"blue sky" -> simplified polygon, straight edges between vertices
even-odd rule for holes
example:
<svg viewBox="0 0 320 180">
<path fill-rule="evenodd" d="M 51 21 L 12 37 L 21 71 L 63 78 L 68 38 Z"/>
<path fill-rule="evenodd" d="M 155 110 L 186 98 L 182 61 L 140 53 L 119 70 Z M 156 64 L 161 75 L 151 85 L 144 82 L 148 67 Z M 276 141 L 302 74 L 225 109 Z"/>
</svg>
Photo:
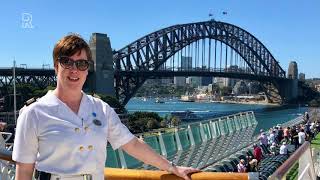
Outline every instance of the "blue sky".
<svg viewBox="0 0 320 180">
<path fill-rule="evenodd" d="M 156 1 L 150 0 L 128 1 L 118 1 L 114 0 L 104 1 L 75 1 L 71 0 L 65 1 L 52 0 L 42 1 L 30 0 L 26 1 L 2 1 L 0 7 L 0 67 L 11 67 L 15 57 L 17 64 L 26 64 L 30 67 L 40 67 L 44 64 L 52 64 L 52 52 L 54 43 L 69 32 L 76 32 L 80 34 L 88 41 L 92 32 L 106 33 L 110 37 L 112 48 L 119 49 L 142 36 L 152 32 L 172 25 L 186 23 L 209 20 L 208 14 L 212 13 L 216 20 L 224 21 L 241 27 L 257 37 L 272 53 L 286 71 L 290 61 L 295 60 L 298 64 L 299 72 L 305 72 L 307 78 L 320 77 L 320 60 L 317 54 L 320 50 L 320 1 L 316 0 L 299 1 L 295 0 L 212 0 L 166 0 Z M 22 28 L 23 12 L 32 15 L 32 28 Z M 222 11 L 226 11 L 228 15 L 222 15 Z"/>
</svg>

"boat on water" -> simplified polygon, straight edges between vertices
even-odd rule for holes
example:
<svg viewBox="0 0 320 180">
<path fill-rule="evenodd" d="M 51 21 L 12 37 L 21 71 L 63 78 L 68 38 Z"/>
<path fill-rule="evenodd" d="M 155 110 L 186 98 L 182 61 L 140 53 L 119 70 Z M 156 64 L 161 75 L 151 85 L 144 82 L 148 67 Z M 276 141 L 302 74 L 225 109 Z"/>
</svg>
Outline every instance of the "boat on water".
<svg viewBox="0 0 320 180">
<path fill-rule="evenodd" d="M 192 96 L 188 95 L 182 95 L 180 99 L 179 100 L 179 101 L 186 102 L 194 102 L 195 100 L 196 99 Z"/>
<path fill-rule="evenodd" d="M 161 98 L 156 98 L 155 102 L 158 103 L 166 103 L 160 99 Z"/>
<path fill-rule="evenodd" d="M 185 111 L 181 111 L 171 112 L 171 116 L 175 116 L 179 118 L 181 121 L 186 122 L 193 121 L 201 119 L 200 117 L 196 115 L 193 111 L 187 110 Z"/>
</svg>

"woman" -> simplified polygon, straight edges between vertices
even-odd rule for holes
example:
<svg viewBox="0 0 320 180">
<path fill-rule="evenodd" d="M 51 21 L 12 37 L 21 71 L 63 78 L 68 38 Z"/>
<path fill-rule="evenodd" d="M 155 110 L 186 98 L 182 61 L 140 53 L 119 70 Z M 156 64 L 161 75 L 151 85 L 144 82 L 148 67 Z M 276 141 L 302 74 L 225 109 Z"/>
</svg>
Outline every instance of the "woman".
<svg viewBox="0 0 320 180">
<path fill-rule="evenodd" d="M 126 127 L 121 123 L 117 115 L 109 105 L 102 101 L 86 94 L 81 90 L 88 74 L 88 69 L 91 62 L 91 52 L 88 45 L 83 39 L 76 35 L 68 35 L 60 40 L 54 47 L 53 54 L 55 72 L 57 76 L 57 85 L 56 89 L 48 93 L 36 102 L 23 109 L 18 119 L 17 128 L 13 153 L 13 158 L 16 162 L 16 180 L 31 180 L 35 167 L 37 179 L 47 179 L 74 180 L 87 179 L 100 180 L 104 179 L 104 168 L 106 157 L 106 150 L 107 140 L 116 149 L 120 147 L 129 154 L 146 163 L 175 174 L 187 180 L 189 173 L 198 172 L 199 170 L 192 168 L 175 166 L 161 156 L 155 153 L 150 147 L 130 133 Z"/>
</svg>

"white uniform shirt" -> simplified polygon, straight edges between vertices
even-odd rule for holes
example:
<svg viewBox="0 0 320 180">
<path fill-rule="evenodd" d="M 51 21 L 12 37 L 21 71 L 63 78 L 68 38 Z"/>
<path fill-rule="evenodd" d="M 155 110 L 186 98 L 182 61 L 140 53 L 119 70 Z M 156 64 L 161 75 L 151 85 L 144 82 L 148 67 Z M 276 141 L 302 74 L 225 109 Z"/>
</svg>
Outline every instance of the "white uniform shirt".
<svg viewBox="0 0 320 180">
<path fill-rule="evenodd" d="M 305 141 L 306 136 L 304 132 L 299 132 L 298 135 L 299 140 L 299 144 L 303 144 Z"/>
<path fill-rule="evenodd" d="M 23 163 L 35 163 L 35 167 L 40 171 L 63 175 L 90 174 L 94 175 L 93 180 L 100 180 L 104 179 L 104 171 L 106 156 L 106 152 L 107 140 L 112 146 L 114 150 L 130 141 L 134 136 L 121 122 L 114 110 L 107 104 L 99 99 L 90 96 L 83 93 L 78 114 L 76 114 L 64 103 L 55 96 L 52 92 L 48 92 L 47 94 L 34 103 L 24 109 L 17 121 L 17 128 L 12 157 L 15 161 Z"/>
<path fill-rule="evenodd" d="M 271 144 L 275 142 L 275 134 L 273 133 L 272 132 L 269 136 L 269 144 Z"/>
<path fill-rule="evenodd" d="M 280 152 L 279 153 L 283 155 L 288 154 L 288 149 L 287 145 L 281 145 L 280 150 Z"/>
</svg>

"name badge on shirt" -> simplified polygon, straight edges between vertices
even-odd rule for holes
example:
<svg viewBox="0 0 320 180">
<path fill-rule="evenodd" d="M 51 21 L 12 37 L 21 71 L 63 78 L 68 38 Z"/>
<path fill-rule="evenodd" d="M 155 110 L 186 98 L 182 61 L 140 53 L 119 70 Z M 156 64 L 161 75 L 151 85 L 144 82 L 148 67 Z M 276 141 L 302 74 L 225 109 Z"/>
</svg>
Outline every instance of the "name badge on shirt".
<svg viewBox="0 0 320 180">
<path fill-rule="evenodd" d="M 100 120 L 96 119 L 94 119 L 93 122 L 96 126 L 101 126 L 102 124 Z M 92 113 L 93 117 L 96 117 L 97 116 L 95 112 Z"/>
<path fill-rule="evenodd" d="M 96 119 L 94 119 L 93 122 L 96 126 L 101 126 L 102 124 L 100 120 Z"/>
</svg>

